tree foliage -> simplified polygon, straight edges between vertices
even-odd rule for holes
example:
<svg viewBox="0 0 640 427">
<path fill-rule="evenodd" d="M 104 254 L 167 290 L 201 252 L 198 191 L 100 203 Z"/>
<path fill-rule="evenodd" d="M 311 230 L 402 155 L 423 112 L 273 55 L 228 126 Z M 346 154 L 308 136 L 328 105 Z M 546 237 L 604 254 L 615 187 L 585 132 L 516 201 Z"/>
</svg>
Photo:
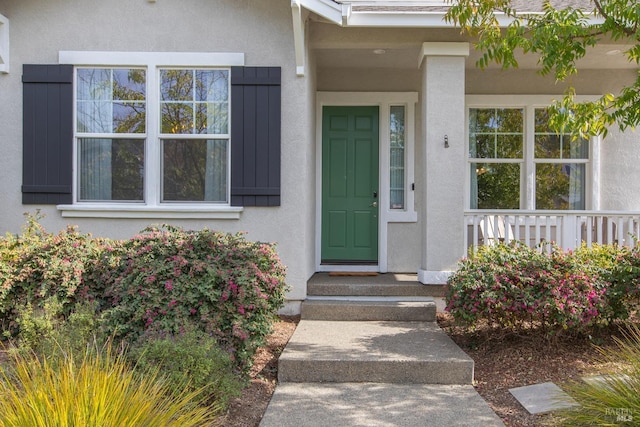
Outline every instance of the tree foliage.
<svg viewBox="0 0 640 427">
<path fill-rule="evenodd" d="M 476 65 L 484 69 L 491 63 L 496 63 L 506 69 L 518 67 L 517 53 L 539 55 L 540 75 L 551 75 L 558 81 L 566 81 L 578 72 L 577 62 L 585 56 L 590 48 L 605 42 L 620 42 L 628 46 L 622 53 L 631 63 L 640 64 L 640 3 L 635 0 L 591 0 L 586 9 L 570 7 L 563 9 L 555 8 L 546 0 L 541 13 L 519 13 L 512 5 L 512 0 L 454 0 L 445 18 L 475 39 L 475 46 L 482 54 Z M 606 93 L 596 100 L 577 102 L 575 90 L 570 84 L 562 100 L 557 101 L 552 107 L 551 126 L 559 132 L 582 136 L 602 135 L 606 137 L 608 127 L 616 125 L 622 130 L 640 125 L 640 73 L 633 83 L 623 86 L 618 94 Z"/>
</svg>

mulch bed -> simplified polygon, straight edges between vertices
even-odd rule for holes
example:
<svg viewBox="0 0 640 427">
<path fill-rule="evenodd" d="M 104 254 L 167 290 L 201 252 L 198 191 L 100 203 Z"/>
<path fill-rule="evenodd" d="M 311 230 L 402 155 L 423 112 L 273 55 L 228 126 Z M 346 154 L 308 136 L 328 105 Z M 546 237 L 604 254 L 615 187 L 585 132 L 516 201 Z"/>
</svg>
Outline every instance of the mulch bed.
<svg viewBox="0 0 640 427">
<path fill-rule="evenodd" d="M 506 335 L 496 338 L 495 330 L 490 339 L 486 331 L 481 328 L 473 332 L 454 325 L 451 316 L 439 312 L 437 322 L 449 336 L 475 361 L 475 388 L 507 426 L 530 427 L 552 425 L 558 420 L 552 415 L 530 415 L 507 390 L 517 387 L 551 381 L 561 386 L 569 381 L 577 381 L 583 376 L 615 372 L 616 367 L 600 363 L 593 343 L 603 347 L 614 346 L 612 336 L 619 335 L 619 330 L 614 328 L 604 331 L 592 339 L 561 339 L 551 343 L 535 335 Z M 240 398 L 234 399 L 221 425 L 232 427 L 247 427 L 258 426 L 277 384 L 277 360 L 296 327 L 300 317 L 283 317 L 275 324 L 274 331 L 268 338 L 268 345 L 258 351 L 251 374 L 251 382 Z"/>
</svg>

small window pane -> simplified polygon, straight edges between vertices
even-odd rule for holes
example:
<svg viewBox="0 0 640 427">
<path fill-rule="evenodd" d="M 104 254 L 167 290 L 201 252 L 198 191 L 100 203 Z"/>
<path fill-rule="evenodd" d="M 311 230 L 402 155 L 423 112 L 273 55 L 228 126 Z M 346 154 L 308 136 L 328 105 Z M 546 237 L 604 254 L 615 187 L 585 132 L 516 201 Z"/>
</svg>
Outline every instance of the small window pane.
<svg viewBox="0 0 640 427">
<path fill-rule="evenodd" d="M 495 135 L 480 134 L 470 135 L 470 158 L 495 158 Z"/>
<path fill-rule="evenodd" d="M 112 102 L 108 101 L 99 101 L 77 101 L 77 131 L 83 133 L 112 133 L 113 128 L 112 119 Z"/>
<path fill-rule="evenodd" d="M 496 148 L 496 158 L 523 158 L 523 136 L 520 134 L 516 135 L 497 135 Z"/>
<path fill-rule="evenodd" d="M 194 113 L 192 104 L 184 103 L 163 103 L 162 108 L 162 133 L 173 134 L 192 134 L 194 127 Z"/>
<path fill-rule="evenodd" d="M 563 159 L 589 159 L 589 144 L 588 140 L 580 138 L 572 140 L 567 136 L 565 136 L 565 143 L 563 147 Z"/>
<path fill-rule="evenodd" d="M 163 145 L 163 201 L 190 201 L 227 202 L 228 140 L 164 140 Z"/>
<path fill-rule="evenodd" d="M 524 117 L 522 109 L 496 109 L 495 119 L 497 132 L 512 133 L 522 133 L 523 131 L 524 122 L 523 117 Z"/>
<path fill-rule="evenodd" d="M 161 70 L 160 74 L 161 78 L 160 88 L 162 101 L 192 101 L 194 96 L 193 70 Z"/>
<path fill-rule="evenodd" d="M 195 101 L 224 102 L 228 101 L 228 93 L 229 89 L 228 72 L 227 70 L 196 70 L 196 97 Z"/>
<path fill-rule="evenodd" d="M 201 134 L 228 134 L 228 103 L 201 103 L 197 104 L 196 123 L 196 133 Z"/>
<path fill-rule="evenodd" d="M 144 103 L 133 102 L 129 103 L 113 103 L 113 127 L 115 133 L 145 133 L 145 122 L 146 118 L 145 105 Z"/>
<path fill-rule="evenodd" d="M 497 163 L 471 163 L 471 207 L 475 209 L 519 209 L 520 205 L 520 164 L 505 163 L 501 164 Z"/>
<path fill-rule="evenodd" d="M 561 158 L 562 140 L 562 136 L 558 135 L 550 134 L 544 134 L 540 135 L 535 135 L 535 158 L 559 159 Z"/>
<path fill-rule="evenodd" d="M 548 123 L 549 123 L 549 114 L 547 108 L 541 109 L 535 109 L 535 132 L 537 133 L 546 132 L 550 131 Z"/>
<path fill-rule="evenodd" d="M 586 180 L 584 164 L 539 164 L 536 165 L 536 209 L 549 210 L 580 210 L 585 209 L 585 184 Z"/>
<path fill-rule="evenodd" d="M 390 109 L 390 209 L 405 209 L 405 111 L 405 106 L 391 106 Z"/>
<path fill-rule="evenodd" d="M 111 69 L 101 69 L 93 68 L 91 69 L 77 69 L 77 100 L 84 100 L 93 101 L 102 100 L 112 100 L 111 81 Z"/>
<path fill-rule="evenodd" d="M 144 167 L 144 140 L 129 140 L 81 138 L 79 142 L 79 177 L 80 183 L 79 200 L 84 201 L 143 201 Z"/>
<path fill-rule="evenodd" d="M 146 79 L 144 70 L 136 69 L 113 69 L 113 99 L 116 100 L 139 101 L 145 101 L 145 93 Z"/>
</svg>

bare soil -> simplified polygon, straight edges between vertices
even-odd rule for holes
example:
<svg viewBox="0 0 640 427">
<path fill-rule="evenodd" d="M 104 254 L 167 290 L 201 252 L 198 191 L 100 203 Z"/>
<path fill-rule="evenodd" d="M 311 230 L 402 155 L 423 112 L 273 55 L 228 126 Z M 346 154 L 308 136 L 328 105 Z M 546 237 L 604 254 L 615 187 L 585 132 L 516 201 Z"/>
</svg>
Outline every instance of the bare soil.
<svg viewBox="0 0 640 427">
<path fill-rule="evenodd" d="M 449 336 L 475 361 L 475 388 L 507 426 L 529 427 L 554 425 L 557 420 L 553 415 L 530 415 L 509 392 L 510 388 L 551 381 L 561 386 L 569 381 L 576 380 L 583 376 L 614 372 L 617 367 L 604 365 L 598 361 L 594 343 L 602 347 L 614 346 L 612 335 L 619 333 L 614 329 L 606 331 L 592 339 L 565 339 L 550 343 L 534 335 L 494 337 L 488 339 L 485 331 L 479 330 L 472 332 L 454 325 L 450 315 L 439 313 L 437 322 Z M 283 317 L 275 325 L 273 333 L 269 336 L 267 346 L 259 349 L 251 373 L 251 382 L 239 398 L 233 400 L 221 425 L 231 427 L 251 427 L 258 426 L 277 384 L 277 364 L 278 358 L 295 329 L 300 317 Z"/>
<path fill-rule="evenodd" d="M 482 328 L 472 332 L 464 328 L 456 327 L 450 315 L 443 313 L 438 313 L 438 324 L 474 361 L 475 388 L 507 426 L 529 427 L 557 425 L 559 419 L 551 414 L 541 415 L 530 415 L 509 392 L 510 388 L 525 386 L 551 381 L 560 387 L 572 381 L 579 381 L 582 376 L 598 375 L 616 372 L 621 366 L 602 363 L 599 359 L 596 345 L 602 348 L 616 347 L 613 336 L 621 336 L 621 328 L 613 326 L 592 337 L 563 338 L 551 343 L 537 333 L 529 334 L 497 336 L 495 329 L 490 335 Z"/>
<path fill-rule="evenodd" d="M 294 331 L 299 321 L 299 316 L 293 317 L 280 316 L 280 321 L 275 323 L 273 332 L 267 337 L 267 345 L 258 349 L 250 374 L 250 385 L 244 389 L 242 395 L 231 402 L 227 414 L 220 424 L 226 427 L 252 427 L 258 425 L 266 409 L 277 384 L 277 365 L 279 357 Z"/>
</svg>

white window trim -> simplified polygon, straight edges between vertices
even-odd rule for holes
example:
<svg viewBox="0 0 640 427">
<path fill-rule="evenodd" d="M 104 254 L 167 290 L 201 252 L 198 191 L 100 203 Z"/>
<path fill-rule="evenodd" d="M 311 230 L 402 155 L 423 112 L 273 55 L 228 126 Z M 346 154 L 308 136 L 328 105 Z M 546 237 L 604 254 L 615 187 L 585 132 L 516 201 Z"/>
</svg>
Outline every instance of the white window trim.
<svg viewBox="0 0 640 427">
<path fill-rule="evenodd" d="M 0 73 L 8 74 L 10 65 L 10 52 L 9 29 L 9 19 L 4 16 L 5 15 L 0 14 Z"/>
<path fill-rule="evenodd" d="M 57 205 L 63 217 L 141 218 L 194 219 L 239 219 L 243 208 L 231 206 L 227 204 L 199 202 L 189 203 L 160 202 L 161 183 L 159 174 L 160 156 L 159 144 L 146 144 L 145 159 L 155 158 L 159 167 L 145 168 L 145 202 L 134 203 L 114 202 L 94 203 L 80 202 L 69 205 Z M 59 51 L 59 64 L 70 64 L 76 67 L 144 67 L 147 71 L 147 105 L 159 104 L 159 69 L 167 67 L 197 68 L 201 67 L 224 68 L 234 66 L 243 66 L 245 62 L 244 53 L 153 52 L 109 52 L 87 51 Z M 73 201 L 77 200 L 77 145 L 74 132 L 73 162 L 74 166 L 73 187 Z M 159 129 L 158 117 L 147 115 L 147 129 Z M 74 124 L 76 111 L 74 100 Z M 156 134 L 160 139 L 160 133 Z"/>
<path fill-rule="evenodd" d="M 534 163 L 553 163 L 553 160 L 534 159 L 534 132 L 533 125 L 534 109 L 548 107 L 555 100 L 559 100 L 562 95 L 468 95 L 464 98 L 466 103 L 465 114 L 465 190 L 464 198 L 465 209 L 473 211 L 470 207 L 470 161 L 468 156 L 469 150 L 469 110 L 473 108 L 524 108 L 524 135 L 525 139 L 524 154 L 524 159 L 516 162 L 523 165 L 521 169 L 520 209 L 533 211 L 535 202 L 535 172 Z M 587 162 L 577 161 L 577 163 L 586 163 L 586 172 L 588 177 L 585 190 L 585 210 L 599 210 L 600 154 L 600 147 L 601 136 L 589 138 L 589 158 Z M 599 95 L 576 96 L 576 101 L 587 101 L 599 99 Z M 514 163 L 513 159 L 487 159 L 488 162 L 499 163 Z"/>
<path fill-rule="evenodd" d="M 316 97 L 316 247 L 316 271 L 372 271 L 387 272 L 388 223 L 417 222 L 417 213 L 415 209 L 415 193 L 412 189 L 412 185 L 415 181 L 415 107 L 418 100 L 418 92 L 317 92 Z M 379 106 L 379 114 L 379 243 L 378 266 L 363 266 L 321 265 L 321 217 L 322 195 L 322 106 Z M 405 210 L 390 209 L 390 106 L 402 105 L 406 106 L 405 119 L 406 140 L 405 147 Z"/>
</svg>

